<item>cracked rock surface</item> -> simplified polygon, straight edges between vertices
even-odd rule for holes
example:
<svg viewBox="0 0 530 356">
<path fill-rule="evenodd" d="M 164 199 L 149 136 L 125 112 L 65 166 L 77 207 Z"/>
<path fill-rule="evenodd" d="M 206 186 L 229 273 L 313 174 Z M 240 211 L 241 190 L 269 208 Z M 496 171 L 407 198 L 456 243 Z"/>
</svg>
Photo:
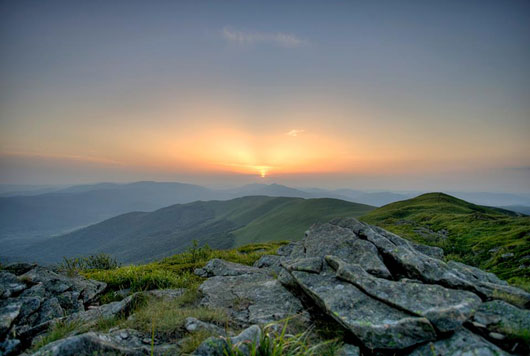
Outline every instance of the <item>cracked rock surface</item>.
<svg viewBox="0 0 530 356">
<path fill-rule="evenodd" d="M 380 353 L 422 355 L 481 355 L 528 354 L 528 342 L 530 293 L 511 286 L 494 275 L 461 263 L 443 261 L 443 250 L 413 243 L 381 228 L 369 225 L 352 218 L 342 218 L 312 226 L 306 233 L 304 239 L 282 247 L 276 256 L 263 256 L 252 268 L 218 260 L 196 273 L 211 276 L 199 287 L 204 295 L 203 303 L 209 306 L 226 308 L 233 317 L 245 326 L 277 320 L 290 315 L 305 313 L 306 323 L 311 324 L 314 320 L 314 309 L 326 314 L 341 328 L 354 337 L 347 344 L 367 355 Z M 313 304 L 310 308 L 299 300 L 310 300 Z"/>
</svg>

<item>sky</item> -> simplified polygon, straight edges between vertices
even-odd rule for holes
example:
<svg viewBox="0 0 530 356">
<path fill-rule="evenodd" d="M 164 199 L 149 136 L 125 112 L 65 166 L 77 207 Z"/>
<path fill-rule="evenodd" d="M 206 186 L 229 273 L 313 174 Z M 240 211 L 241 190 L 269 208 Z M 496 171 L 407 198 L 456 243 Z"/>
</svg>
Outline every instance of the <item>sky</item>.
<svg viewBox="0 0 530 356">
<path fill-rule="evenodd" d="M 35 184 L 69 184 L 105 181 L 165 180 L 218 186 L 261 182 L 329 188 L 530 192 L 530 2 L 526 1 L 80 1 L 3 1 L 0 7 L 0 183 Z"/>
</svg>

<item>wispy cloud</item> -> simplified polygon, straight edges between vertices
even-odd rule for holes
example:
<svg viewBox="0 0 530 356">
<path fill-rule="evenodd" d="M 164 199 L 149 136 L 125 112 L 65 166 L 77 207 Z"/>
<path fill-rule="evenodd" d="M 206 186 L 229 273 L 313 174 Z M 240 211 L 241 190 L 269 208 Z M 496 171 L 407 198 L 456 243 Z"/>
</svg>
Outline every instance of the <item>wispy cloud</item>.
<svg viewBox="0 0 530 356">
<path fill-rule="evenodd" d="M 295 137 L 305 132 L 305 130 L 301 129 L 293 129 L 286 133 L 287 135 Z"/>
<path fill-rule="evenodd" d="M 293 34 L 282 33 L 280 32 L 274 33 L 252 32 L 247 32 L 235 30 L 229 27 L 224 27 L 222 31 L 222 35 L 225 40 L 242 45 L 251 45 L 261 43 L 266 43 L 288 48 L 293 48 L 305 46 L 309 44 L 308 40 L 301 39 Z"/>
</svg>

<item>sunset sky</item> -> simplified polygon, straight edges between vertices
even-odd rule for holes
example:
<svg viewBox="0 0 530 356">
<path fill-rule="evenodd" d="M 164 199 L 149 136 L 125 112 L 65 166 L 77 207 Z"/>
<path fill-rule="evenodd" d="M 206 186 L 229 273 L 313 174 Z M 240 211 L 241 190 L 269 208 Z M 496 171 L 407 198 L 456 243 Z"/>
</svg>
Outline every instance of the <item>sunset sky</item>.
<svg viewBox="0 0 530 356">
<path fill-rule="evenodd" d="M 443 189 L 510 192 L 530 192 L 530 1 L 120 1 L 13 1 L 0 2 L 0 183 L 59 184 L 106 181 L 169 180 L 220 186 L 258 182 L 277 182 L 296 186 L 343 187 L 366 189 L 439 190 Z"/>
</svg>

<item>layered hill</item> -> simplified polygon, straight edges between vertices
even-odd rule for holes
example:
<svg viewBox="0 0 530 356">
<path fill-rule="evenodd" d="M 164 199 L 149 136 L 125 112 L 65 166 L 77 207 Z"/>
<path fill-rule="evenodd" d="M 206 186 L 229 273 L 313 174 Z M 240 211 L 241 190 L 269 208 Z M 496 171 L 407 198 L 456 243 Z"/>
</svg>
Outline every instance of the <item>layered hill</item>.
<svg viewBox="0 0 530 356">
<path fill-rule="evenodd" d="M 388 230 L 417 242 L 443 248 L 448 259 L 460 261 L 494 272 L 502 278 L 526 287 L 530 287 L 530 217 L 507 210 L 476 205 L 442 193 L 428 193 L 412 199 L 392 203 L 374 210 L 362 217 L 363 221 L 380 226 Z"/>
<path fill-rule="evenodd" d="M 301 239 L 306 228 L 316 222 L 326 221 L 334 217 L 359 216 L 371 211 L 374 207 L 333 199 L 310 199 L 260 196 L 252 196 L 225 201 L 200 201 L 187 204 L 178 204 L 151 212 L 133 212 L 117 216 L 99 223 L 62 236 L 51 238 L 34 246 L 26 252 L 26 259 L 46 263 L 58 262 L 65 256 L 80 256 L 103 252 L 111 254 L 123 262 L 138 262 L 151 260 L 179 252 L 190 246 L 192 240 L 196 240 L 201 244 L 207 244 L 214 248 L 228 248 L 254 242 L 289 240 Z"/>
</svg>

